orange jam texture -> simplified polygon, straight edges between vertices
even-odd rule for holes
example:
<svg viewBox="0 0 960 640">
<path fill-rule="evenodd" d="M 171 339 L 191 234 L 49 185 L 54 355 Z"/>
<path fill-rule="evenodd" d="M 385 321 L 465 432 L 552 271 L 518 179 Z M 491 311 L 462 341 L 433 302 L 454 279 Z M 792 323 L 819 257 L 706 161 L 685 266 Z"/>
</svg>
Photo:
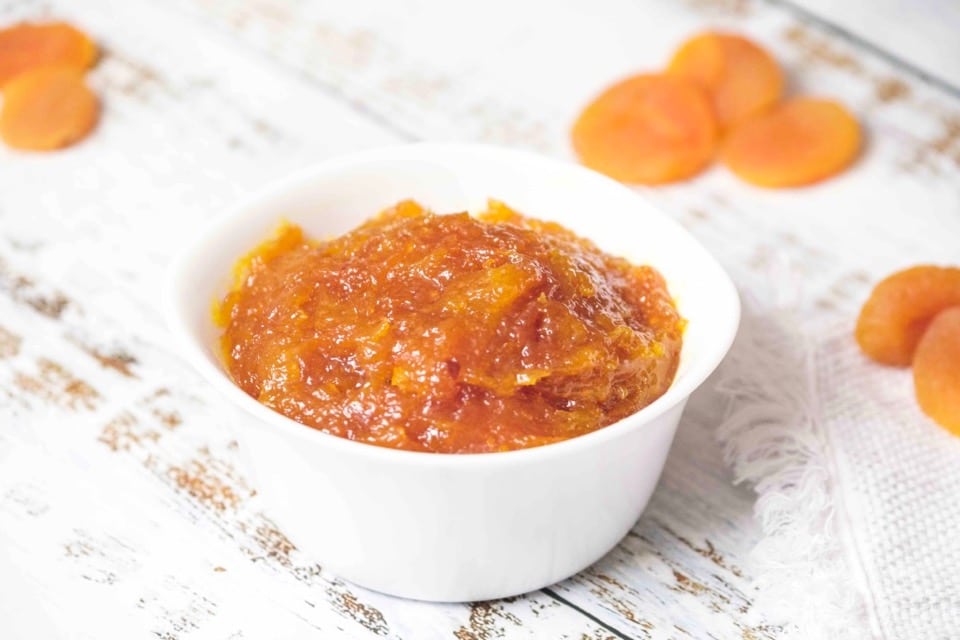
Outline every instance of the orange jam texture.
<svg viewBox="0 0 960 640">
<path fill-rule="evenodd" d="M 225 362 L 236 384 L 261 403 L 301 423 L 333 435 L 380 446 L 425 452 L 466 453 L 505 451 L 548 444 L 597 430 L 641 409 L 666 391 L 677 369 L 684 325 L 657 270 L 608 255 L 559 225 L 527 218 L 494 201 L 477 218 L 464 213 L 435 216 L 413 201 L 403 201 L 341 237 L 324 242 L 305 238 L 300 228 L 289 224 L 238 263 L 236 286 L 215 308 Z"/>
</svg>

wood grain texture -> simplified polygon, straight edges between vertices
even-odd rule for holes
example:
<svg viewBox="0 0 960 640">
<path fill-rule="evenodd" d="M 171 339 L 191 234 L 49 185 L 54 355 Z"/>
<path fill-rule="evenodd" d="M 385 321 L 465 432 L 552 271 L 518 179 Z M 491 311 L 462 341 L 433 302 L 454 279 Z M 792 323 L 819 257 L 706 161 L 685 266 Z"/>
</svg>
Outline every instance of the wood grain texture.
<svg viewBox="0 0 960 640">
<path fill-rule="evenodd" d="M 32 598 L 61 637 L 250 638 L 348 637 L 369 638 L 776 638 L 803 631 L 777 625 L 757 606 L 749 550 L 760 540 L 749 489 L 734 487 L 711 434 L 723 407 L 709 385 L 691 399 L 659 487 L 642 519 L 614 551 L 584 573 L 540 592 L 496 602 L 448 606 L 402 601 L 345 584 L 304 553 L 271 518 L 243 456 L 242 417 L 223 404 L 173 353 L 158 314 L 157 291 L 169 259 L 196 228 L 239 196 L 297 167 L 350 150 L 418 139 L 482 140 L 568 157 L 567 127 L 581 105 L 610 80 L 633 71 L 662 65 L 676 41 L 709 23 L 751 32 L 786 62 L 794 87 L 843 97 L 867 122 L 871 145 L 855 171 L 824 188 L 782 196 L 743 187 L 718 168 L 685 185 L 641 192 L 700 237 L 742 282 L 760 283 L 748 293 L 766 305 L 787 304 L 778 288 L 762 285 L 771 272 L 802 282 L 827 317 L 846 312 L 876 274 L 899 262 L 949 260 L 921 246 L 899 245 L 894 230 L 871 229 L 877 239 L 841 262 L 822 248 L 822 238 L 870 228 L 871 209 L 909 200 L 934 212 L 918 221 L 941 233 L 959 229 L 960 106 L 934 89 L 769 5 L 747 1 L 519 3 L 289 3 L 278 0 L 93 0 L 81 3 L 0 0 L 1 20 L 54 15 L 72 20 L 98 37 L 105 53 L 92 78 L 106 105 L 101 127 L 89 141 L 49 157 L 0 150 L 0 548 L 24 603 Z"/>
</svg>

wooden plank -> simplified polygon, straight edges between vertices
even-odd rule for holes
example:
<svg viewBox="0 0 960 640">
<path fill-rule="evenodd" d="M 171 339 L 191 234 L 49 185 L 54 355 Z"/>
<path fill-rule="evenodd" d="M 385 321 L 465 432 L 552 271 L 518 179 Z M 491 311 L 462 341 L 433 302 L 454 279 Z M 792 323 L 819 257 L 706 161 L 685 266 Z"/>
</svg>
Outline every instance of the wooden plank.
<svg viewBox="0 0 960 640">
<path fill-rule="evenodd" d="M 873 133 L 870 154 L 853 173 L 825 189 L 793 194 L 789 200 L 741 186 L 718 168 L 682 187 L 641 191 L 698 235 L 744 282 L 755 282 L 776 267 L 807 283 L 815 303 L 842 314 L 895 245 L 903 262 L 935 259 L 924 246 L 897 245 L 895 230 L 878 229 L 858 271 L 819 249 L 818 239 L 837 230 L 836 203 L 843 201 L 849 229 L 868 228 L 872 209 L 919 197 L 931 213 L 919 221 L 942 233 L 957 229 L 960 112 L 953 100 L 808 24 L 763 3 L 699 1 L 676 4 L 609 0 L 560 6 L 495 2 L 465 8 L 435 1 L 397 8 L 387 3 L 292 4 L 271 0 L 180 0 L 176 3 L 100 0 L 84 3 L 0 2 L 3 19 L 51 13 L 73 19 L 103 39 L 107 52 L 93 77 L 107 104 L 102 128 L 93 139 L 63 154 L 36 157 L 0 150 L 0 424 L 0 546 L 75 637 L 98 637 L 104 620 L 131 637 L 298 637 L 311 632 L 358 637 L 541 637 L 762 638 L 782 635 L 755 607 L 749 549 L 760 539 L 749 490 L 733 487 L 712 436 L 720 399 L 708 389 L 694 396 L 652 504 L 629 537 L 592 569 L 546 591 L 492 604 L 434 605 L 401 601 L 347 585 L 330 575 L 275 526 L 257 496 L 231 425 L 244 418 L 229 411 L 168 349 L 156 311 L 156 291 L 168 259 L 195 227 L 245 191 L 303 164 L 345 151 L 411 139 L 472 139 L 526 147 L 569 158 L 565 127 L 585 98 L 616 76 L 661 63 L 676 40 L 709 22 L 749 31 L 766 43 L 788 64 L 794 85 L 841 96 L 861 113 Z M 783 217 L 803 218 L 805 224 L 783 229 Z M 759 289 L 753 294 L 769 302 L 778 292 Z"/>
<path fill-rule="evenodd" d="M 955 36 L 960 20 L 960 6 L 950 0 L 921 0 L 906 4 L 891 0 L 882 0 L 870 2 L 849 2 L 838 3 L 827 0 L 795 0 L 791 2 L 774 0 L 783 3 L 788 10 L 799 11 L 849 33 L 881 51 L 884 55 L 891 56 L 914 68 L 921 74 L 926 74 L 954 87 L 960 87 L 960 45 Z"/>
<path fill-rule="evenodd" d="M 958 229 L 956 192 L 951 186 L 958 173 L 954 128 L 959 108 L 950 96 L 810 22 L 762 2 L 607 2 L 559 7 L 486 2 L 481 11 L 451 15 L 432 5 L 400 15 L 381 6 L 343 14 L 326 7 L 281 5 L 267 0 L 253 3 L 183 2 L 184 9 L 241 39 L 287 67 L 297 68 L 318 84 L 350 96 L 424 138 L 460 137 L 523 146 L 567 157 L 566 128 L 583 100 L 612 79 L 642 68 L 656 68 L 682 37 L 709 24 L 745 31 L 771 47 L 787 67 L 793 90 L 838 96 L 863 117 L 871 134 L 869 154 L 855 171 L 825 188 L 792 193 L 789 199 L 741 186 L 718 168 L 681 187 L 641 191 L 692 229 L 765 304 L 797 304 L 791 293 L 802 282 L 812 304 L 828 318 L 846 314 L 867 283 L 890 267 L 891 254 L 904 263 L 955 258 L 903 240 L 895 229 L 871 229 L 876 241 L 864 244 L 861 262 L 842 260 L 820 248 L 822 238 L 838 234 L 838 214 L 846 218 L 839 229 L 869 229 L 872 214 L 908 197 L 921 200 L 928 214 L 920 223 L 942 231 Z M 779 633 L 751 610 L 750 567 L 745 553 L 757 536 L 746 516 L 750 498 L 729 487 L 715 449 L 709 443 L 717 402 L 702 392 L 703 411 L 688 413 L 658 493 L 632 536 L 595 568 L 551 590 L 567 601 L 630 636 L 755 637 Z M 773 269 L 788 279 L 783 291 L 771 290 L 764 277 Z M 455 52 L 447 53 L 445 36 L 435 34 L 437 24 L 446 25 L 457 41 Z M 805 220 L 786 229 L 780 216 Z M 731 568 L 731 556 L 747 568 Z M 691 628 L 673 627 L 680 618 Z"/>
</svg>

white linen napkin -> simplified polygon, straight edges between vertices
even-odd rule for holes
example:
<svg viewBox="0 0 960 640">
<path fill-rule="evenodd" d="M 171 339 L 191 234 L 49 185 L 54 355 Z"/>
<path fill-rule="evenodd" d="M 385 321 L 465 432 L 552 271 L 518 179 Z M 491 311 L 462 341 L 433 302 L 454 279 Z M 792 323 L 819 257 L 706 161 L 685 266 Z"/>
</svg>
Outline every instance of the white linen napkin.
<svg viewBox="0 0 960 640">
<path fill-rule="evenodd" d="M 880 366 L 861 354 L 853 337 L 854 320 L 817 323 L 793 313 L 761 308 L 748 300 L 743 328 L 718 381 L 717 390 L 728 398 L 730 411 L 718 434 L 738 478 L 754 483 L 758 496 L 756 511 L 767 535 L 755 552 L 760 567 L 758 608 L 789 623 L 801 638 L 859 638 L 943 640 L 960 638 L 960 441 L 922 414 L 914 398 L 911 370 Z"/>
</svg>

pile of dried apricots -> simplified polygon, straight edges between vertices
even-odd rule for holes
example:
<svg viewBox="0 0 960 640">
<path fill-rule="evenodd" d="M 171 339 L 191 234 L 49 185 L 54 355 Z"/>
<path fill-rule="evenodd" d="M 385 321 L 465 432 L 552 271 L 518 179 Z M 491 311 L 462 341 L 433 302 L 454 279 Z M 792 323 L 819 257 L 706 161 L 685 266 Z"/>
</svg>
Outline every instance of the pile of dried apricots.
<svg viewBox="0 0 960 640">
<path fill-rule="evenodd" d="M 0 112 L 0 137 L 8 146 L 18 149 L 38 151 L 58 149 L 79 141 L 95 128 L 99 115 L 99 101 L 85 82 L 84 74 L 95 62 L 98 56 L 97 46 L 85 33 L 63 22 L 23 23 L 0 30 L 0 90 L 2 94 L 2 108 Z"/>
<path fill-rule="evenodd" d="M 586 107 L 572 127 L 572 143 L 583 164 L 625 183 L 653 185 L 681 180 L 699 173 L 716 157 L 743 181 L 765 187 L 792 187 L 810 184 L 837 174 L 852 163 L 860 150 L 861 134 L 857 120 L 837 101 L 802 96 L 783 100 L 784 80 L 782 69 L 766 50 L 741 35 L 708 31 L 692 38 L 678 47 L 665 72 L 635 75 L 613 85 Z"/>
<path fill-rule="evenodd" d="M 920 408 L 936 422 L 956 435 L 960 435 L 960 268 L 922 265 L 895 273 L 879 282 L 862 308 L 855 330 L 855 337 L 862 351 L 869 357 L 879 363 L 896 366 L 912 366 L 915 392 Z"/>
</svg>

